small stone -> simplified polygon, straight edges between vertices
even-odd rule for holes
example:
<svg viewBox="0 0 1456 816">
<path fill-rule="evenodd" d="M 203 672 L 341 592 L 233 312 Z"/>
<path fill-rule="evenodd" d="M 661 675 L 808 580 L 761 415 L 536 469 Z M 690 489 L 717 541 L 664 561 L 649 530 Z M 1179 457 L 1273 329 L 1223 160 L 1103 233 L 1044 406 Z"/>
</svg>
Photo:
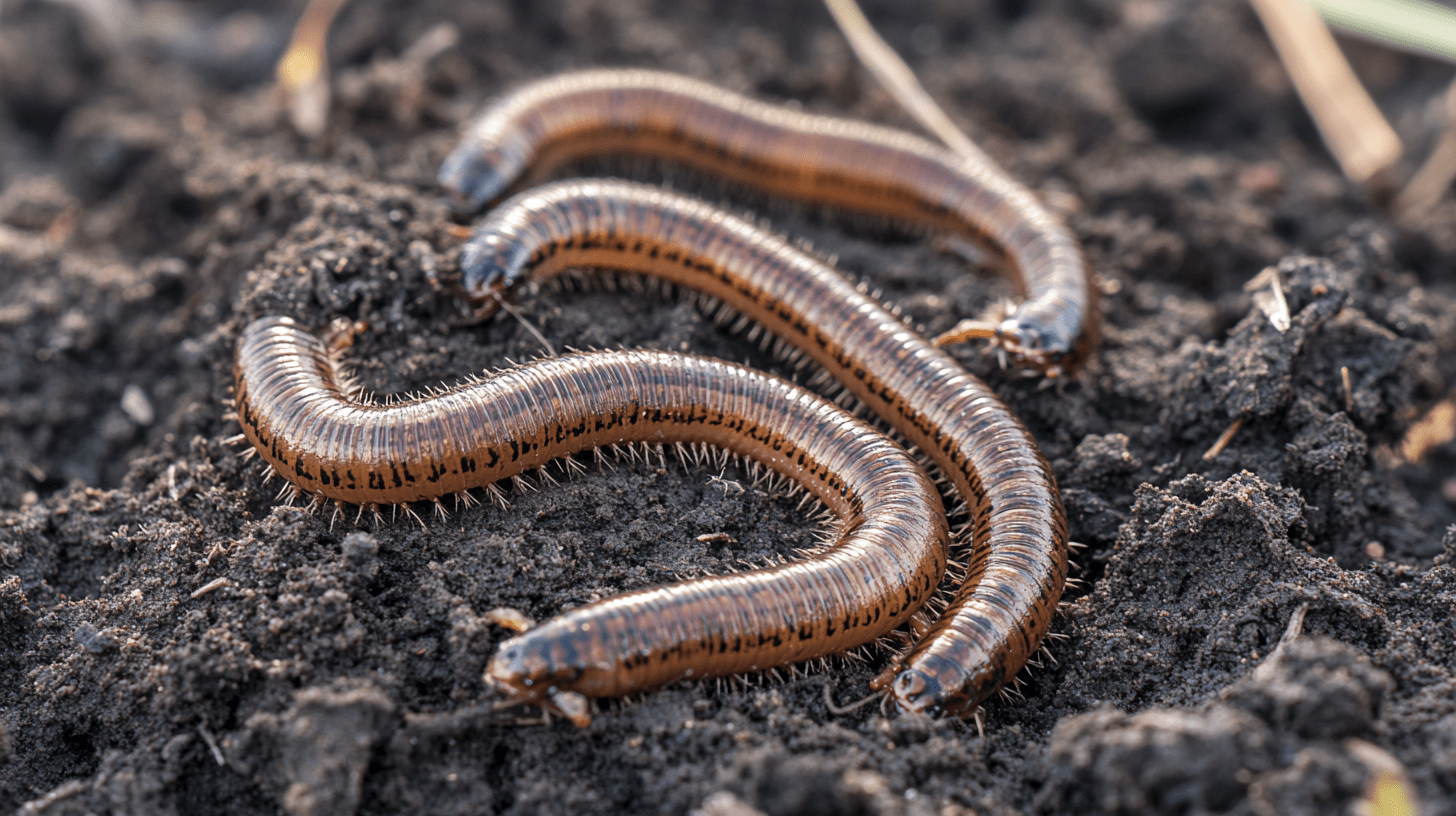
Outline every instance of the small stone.
<svg viewBox="0 0 1456 816">
<path fill-rule="evenodd" d="M 123 411 L 132 421 L 141 426 L 148 426 L 155 421 L 155 411 L 144 390 L 135 384 L 128 384 L 124 389 L 121 402 L 121 407 Z"/>
</svg>

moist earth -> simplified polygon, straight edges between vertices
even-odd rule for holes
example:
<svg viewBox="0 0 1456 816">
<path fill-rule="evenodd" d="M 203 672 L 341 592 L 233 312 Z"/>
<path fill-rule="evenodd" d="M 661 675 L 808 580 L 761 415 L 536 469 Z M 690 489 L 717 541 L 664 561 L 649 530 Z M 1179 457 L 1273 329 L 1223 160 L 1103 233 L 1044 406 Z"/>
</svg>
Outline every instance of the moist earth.
<svg viewBox="0 0 1456 816">
<path fill-rule="evenodd" d="M 984 724 L 887 716 L 873 705 L 838 716 L 824 702 L 862 697 L 888 652 L 756 677 L 682 685 L 597 707 L 590 728 L 496 708 L 481 673 L 504 633 L 485 614 L 508 605 L 537 618 L 623 590 L 771 562 L 815 544 L 813 525 L 781 486 L 755 480 L 750 465 L 632 458 L 509 492 L 511 504 L 360 518 L 288 505 L 235 443 L 228 410 L 235 339 L 251 318 L 286 313 L 319 330 L 341 317 L 368 323 L 347 356 L 365 390 L 409 394 L 544 352 L 534 333 L 512 318 L 476 321 L 430 278 L 451 279 L 467 223 L 433 178 L 471 113 L 506 86 L 562 70 L 603 65 L 658 67 L 808 110 L 915 128 L 864 72 L 817 2 L 353 2 L 332 27 L 333 104 L 324 136 L 302 139 L 282 119 L 271 72 L 299 10 L 295 4 L 11 2 L 0 10 L 0 809 L 27 814 L 619 813 L 798 814 L 1357 813 L 1380 781 L 1404 778 L 1428 815 L 1456 814 L 1456 533 L 1456 448 L 1439 404 L 1456 378 L 1456 202 L 1402 219 L 1338 174 L 1251 11 L 1233 0 L 973 0 L 864 3 L 868 15 L 968 134 L 1068 220 L 1100 278 L 1101 349 L 1075 378 L 1051 380 L 1000 367 L 993 351 L 968 345 L 954 352 L 1024 418 L 1057 474 L 1079 550 L 1049 656 L 985 709 Z M 887 225 L 753 199 L 645 161 L 610 169 L 746 208 L 880 291 L 929 334 L 994 311 L 1012 292 L 985 256 Z M 719 356 L 792 375 L 755 343 L 720 328 L 689 299 L 600 287 L 517 292 L 517 311 L 555 348 L 650 347 Z M 1433 145 L 1449 66 L 1343 39 L 1356 69 L 1408 145 L 1402 178 Z M 1282 332 L 1267 317 L 1268 285 L 1244 286 L 1269 266 L 1277 270 L 1292 320 Z"/>
</svg>

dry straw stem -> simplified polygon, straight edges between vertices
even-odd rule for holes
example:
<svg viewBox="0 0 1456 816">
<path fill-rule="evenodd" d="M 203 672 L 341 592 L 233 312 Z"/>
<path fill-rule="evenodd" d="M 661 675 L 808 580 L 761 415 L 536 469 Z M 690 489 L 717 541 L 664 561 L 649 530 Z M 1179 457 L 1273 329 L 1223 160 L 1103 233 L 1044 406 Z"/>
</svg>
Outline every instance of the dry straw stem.
<svg viewBox="0 0 1456 816">
<path fill-rule="evenodd" d="M 1447 89 L 1445 100 L 1445 127 L 1433 151 L 1397 197 L 1394 203 L 1395 211 L 1402 215 L 1412 215 L 1428 211 L 1441 199 L 1456 175 L 1456 81 Z"/>
<path fill-rule="evenodd" d="M 1357 35 L 1373 39 L 1386 45 L 1425 55 L 1456 61 L 1456 10 L 1425 0 L 1313 0 L 1314 6 L 1329 24 Z M 1414 215 L 1428 211 L 1440 200 L 1456 176 L 1456 83 L 1452 84 L 1445 96 L 1446 119 L 1445 129 L 1428 158 L 1412 177 L 1394 202 L 1394 210 L 1401 215 Z"/>
<path fill-rule="evenodd" d="M 1221 434 L 1214 443 L 1202 456 L 1202 461 L 1210 461 L 1218 457 L 1231 441 L 1244 422 L 1244 417 L 1240 416 L 1234 419 L 1231 423 Z"/>
<path fill-rule="evenodd" d="M 330 99 L 326 46 L 328 31 L 333 20 L 347 0 L 310 0 L 295 29 L 288 48 L 275 67 L 278 91 L 293 126 L 302 136 L 318 139 L 326 128 Z"/>
<path fill-rule="evenodd" d="M 969 139 L 949 118 L 938 104 L 930 97 L 909 67 L 875 30 L 854 0 L 825 0 L 826 5 L 859 59 L 888 93 L 925 128 L 958 154 L 995 166 L 995 162 Z"/>
<path fill-rule="evenodd" d="M 1307 0 L 1249 0 L 1261 19 L 1295 86 L 1327 145 L 1348 178 L 1362 185 L 1390 167 L 1400 158 L 1402 147 L 1398 137 L 1371 100 L 1336 44 L 1332 35 Z"/>
</svg>

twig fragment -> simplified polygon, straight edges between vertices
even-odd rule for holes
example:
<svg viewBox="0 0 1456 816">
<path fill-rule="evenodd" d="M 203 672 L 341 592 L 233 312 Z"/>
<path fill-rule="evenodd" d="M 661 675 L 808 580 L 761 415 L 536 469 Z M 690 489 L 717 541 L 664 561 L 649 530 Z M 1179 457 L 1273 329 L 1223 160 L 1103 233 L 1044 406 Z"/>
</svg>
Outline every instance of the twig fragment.
<svg viewBox="0 0 1456 816">
<path fill-rule="evenodd" d="M 219 577 L 207 583 L 190 593 L 190 598 L 195 599 L 215 590 L 228 585 L 230 582 L 227 577 Z"/>
<path fill-rule="evenodd" d="M 333 20 L 347 0 L 310 0 L 294 30 L 289 46 L 275 67 L 278 94 L 293 127 L 303 136 L 314 139 L 322 135 L 326 127 L 330 101 L 329 77 L 326 48 L 328 31 Z"/>
<path fill-rule="evenodd" d="M 1359 184 L 1366 184 L 1398 161 L 1402 150 L 1400 140 L 1359 81 L 1327 28 L 1308 0 L 1249 0 L 1265 27 L 1301 98 L 1313 118 L 1324 141 L 1347 177 Z"/>
<path fill-rule="evenodd" d="M 909 67 L 875 30 L 854 0 L 825 0 L 826 5 L 862 64 L 869 70 L 884 90 L 925 128 L 958 154 L 996 166 L 995 162 L 963 133 L 925 90 Z"/>
<path fill-rule="evenodd" d="M 1449 394 L 1409 427 L 1399 446 L 1399 450 L 1403 459 L 1408 462 L 1417 463 L 1423 461 L 1430 451 L 1456 438 L 1456 394 Z"/>
<path fill-rule="evenodd" d="M 1403 216 L 1415 215 L 1428 211 L 1440 201 L 1456 177 L 1456 81 L 1448 87 L 1445 97 L 1445 128 L 1431 153 L 1397 196 L 1393 204 L 1396 213 Z"/>
<path fill-rule="evenodd" d="M 1215 442 L 1202 456 L 1203 461 L 1210 461 L 1216 458 L 1225 449 L 1242 425 L 1244 418 L 1241 416 L 1234 420 L 1218 438 Z"/>
<path fill-rule="evenodd" d="M 199 725 L 197 731 L 204 741 L 213 757 L 218 766 L 226 766 L 226 761 L 215 738 L 212 734 L 205 726 Z"/>
<path fill-rule="evenodd" d="M 1456 9 L 1431 0 L 1312 0 L 1313 5 L 1328 24 L 1352 33 L 1377 40 L 1383 44 L 1423 55 L 1430 55 L 1456 61 Z"/>
<path fill-rule="evenodd" d="M 1243 290 L 1253 292 L 1255 302 L 1263 312 L 1277 331 L 1284 333 L 1292 326 L 1292 320 L 1288 304 L 1283 292 L 1281 278 L 1276 267 L 1267 267 L 1244 285 Z"/>
</svg>

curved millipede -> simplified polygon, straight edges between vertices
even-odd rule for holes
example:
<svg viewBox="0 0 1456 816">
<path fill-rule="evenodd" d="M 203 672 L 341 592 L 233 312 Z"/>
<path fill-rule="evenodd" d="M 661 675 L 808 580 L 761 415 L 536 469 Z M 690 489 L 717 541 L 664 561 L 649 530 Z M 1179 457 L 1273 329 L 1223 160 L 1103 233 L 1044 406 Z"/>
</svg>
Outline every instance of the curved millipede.
<svg viewBox="0 0 1456 816">
<path fill-rule="evenodd" d="M 756 321 L 819 364 L 925 454 L 945 473 L 971 513 L 973 550 L 966 577 L 951 605 L 916 647 L 897 660 L 882 680 L 903 710 L 968 714 L 1018 672 L 1039 646 L 1061 594 L 1067 571 L 1067 527 L 1053 476 L 1026 429 L 985 384 L 819 260 L 747 222 L 697 200 L 646 185 L 617 181 L 578 180 L 550 184 L 518 195 L 495 208 L 477 228 L 461 259 L 476 296 L 487 297 L 528 277 L 543 278 L 571 268 L 592 267 L 651 275 L 714 297 L 740 315 Z"/>
<path fill-rule="evenodd" d="M 686 77 L 643 70 L 592 70 L 554 76 L 526 84 L 490 105 L 441 167 L 440 182 L 480 206 L 573 160 L 608 155 L 639 155 L 683 164 L 772 195 L 885 217 L 983 240 L 1003 251 L 1024 301 L 993 329 L 997 341 L 1020 362 L 1054 375 L 1074 368 L 1096 341 L 1095 291 L 1079 247 L 1064 225 L 1046 210 L 1027 189 L 984 160 L 960 156 L 912 134 L 875 125 L 810 114 L 759 102 Z M 939 339 L 944 344 L 986 334 L 981 325 L 969 320 Z"/>
<path fill-rule="evenodd" d="M 616 696 L 654 688 L 684 677 L 708 677 L 763 669 L 840 652 L 880 637 L 908 619 L 934 591 L 947 563 L 948 531 L 940 499 L 929 479 L 905 452 L 883 435 L 825 400 L 767 374 L 710 359 L 651 351 L 575 354 L 522 366 L 427 397 L 385 406 L 363 403 L 345 394 L 326 345 L 287 317 L 264 317 L 245 328 L 235 361 L 237 411 L 246 436 L 275 470 L 312 495 L 363 505 L 412 502 L 490 484 L 576 452 L 617 443 L 707 443 L 761 462 L 804 486 L 836 514 L 843 530 L 834 546 L 804 560 L 772 568 L 631 592 L 572 610 L 502 644 L 486 676 L 515 702 L 549 705 L 584 725 L 590 718 L 582 697 Z"/>
</svg>

